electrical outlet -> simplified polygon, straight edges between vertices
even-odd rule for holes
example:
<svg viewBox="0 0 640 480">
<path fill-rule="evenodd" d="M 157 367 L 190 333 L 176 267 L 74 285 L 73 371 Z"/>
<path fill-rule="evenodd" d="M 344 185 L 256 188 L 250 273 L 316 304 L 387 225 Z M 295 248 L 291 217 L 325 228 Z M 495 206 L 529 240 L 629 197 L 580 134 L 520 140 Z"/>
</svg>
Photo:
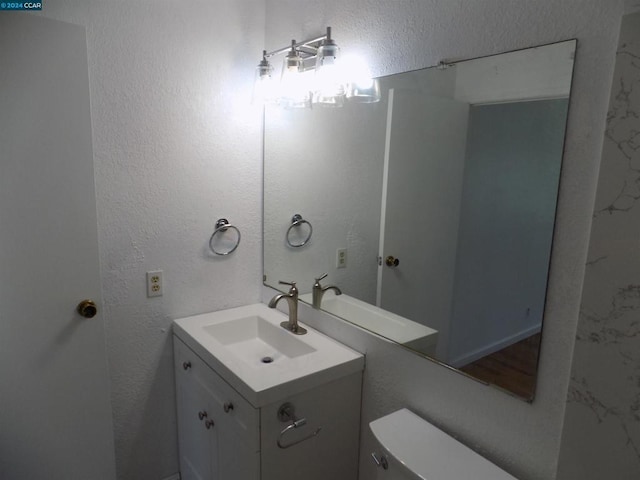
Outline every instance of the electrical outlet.
<svg viewBox="0 0 640 480">
<path fill-rule="evenodd" d="M 337 248 L 336 263 L 336 268 L 346 268 L 347 264 L 347 249 L 345 248 L 339 248 L 338 250 Z"/>
<path fill-rule="evenodd" d="M 157 270 L 155 271 L 150 271 L 146 273 L 147 279 L 147 296 L 152 297 L 163 296 L 163 274 L 162 270 Z"/>
</svg>

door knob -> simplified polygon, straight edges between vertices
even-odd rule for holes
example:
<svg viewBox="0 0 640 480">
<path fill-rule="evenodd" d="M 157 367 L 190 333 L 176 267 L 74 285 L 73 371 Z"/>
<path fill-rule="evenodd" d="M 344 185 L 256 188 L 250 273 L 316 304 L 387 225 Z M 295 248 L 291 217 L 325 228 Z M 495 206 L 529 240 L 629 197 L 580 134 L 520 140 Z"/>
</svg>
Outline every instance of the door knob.
<svg viewBox="0 0 640 480">
<path fill-rule="evenodd" d="M 400 262 L 399 259 L 396 258 L 392 256 L 387 256 L 385 260 L 386 265 L 389 267 L 393 268 L 398 266 Z"/>
<path fill-rule="evenodd" d="M 77 306 L 77 312 L 82 316 L 86 318 L 93 318 L 97 313 L 97 307 L 94 301 L 87 299 L 80 302 Z"/>
</svg>

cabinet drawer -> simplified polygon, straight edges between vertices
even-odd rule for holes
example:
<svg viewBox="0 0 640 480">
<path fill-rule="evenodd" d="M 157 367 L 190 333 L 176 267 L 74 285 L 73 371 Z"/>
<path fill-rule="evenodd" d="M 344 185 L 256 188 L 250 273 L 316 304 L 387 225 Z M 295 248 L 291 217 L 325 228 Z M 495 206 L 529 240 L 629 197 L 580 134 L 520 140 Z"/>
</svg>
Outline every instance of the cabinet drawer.
<svg viewBox="0 0 640 480">
<path fill-rule="evenodd" d="M 200 387 L 205 389 L 209 394 L 213 411 L 208 413 L 220 429 L 231 432 L 252 451 L 256 452 L 260 450 L 259 423 L 259 410 L 255 408 L 241 396 L 224 380 L 187 346 L 181 340 L 174 336 L 174 362 L 177 388 L 189 388 L 189 384 L 197 383 Z"/>
</svg>

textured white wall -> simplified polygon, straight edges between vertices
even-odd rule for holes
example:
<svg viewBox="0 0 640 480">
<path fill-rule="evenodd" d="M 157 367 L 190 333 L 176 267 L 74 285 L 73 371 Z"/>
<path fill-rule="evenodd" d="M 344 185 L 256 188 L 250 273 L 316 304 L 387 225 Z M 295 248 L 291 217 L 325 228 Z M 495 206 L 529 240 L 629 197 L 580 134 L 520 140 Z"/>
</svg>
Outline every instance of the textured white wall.
<svg viewBox="0 0 640 480">
<path fill-rule="evenodd" d="M 261 262 L 261 161 L 260 112 L 248 109 L 253 71 L 263 45 L 264 5 L 262 0 L 225 0 L 184 2 L 154 1 L 52 0 L 44 3 L 43 15 L 86 26 L 87 32 L 101 266 L 116 441 L 117 470 L 119 479 L 161 479 L 178 472 L 170 322 L 173 318 L 255 302 L 259 297 Z M 218 217 L 227 217 L 243 231 L 241 248 L 229 257 L 213 258 L 207 251 L 208 240 Z M 146 270 L 164 269 L 165 296 L 148 300 L 145 288 Z"/>
<path fill-rule="evenodd" d="M 486 0 L 473 2 L 458 0 L 385 1 L 379 0 L 337 1 L 267 0 L 266 48 L 279 48 L 291 38 L 305 38 L 321 34 L 325 26 L 332 25 L 335 38 L 345 53 L 358 51 L 370 60 L 375 76 L 436 64 L 441 59 L 467 58 L 573 38 L 579 39 L 560 193 L 536 400 L 529 404 L 465 378 L 388 344 L 370 345 L 372 341 L 359 335 L 352 343 L 359 348 L 369 349 L 365 377 L 363 423 L 404 405 L 435 422 L 523 480 L 549 480 L 555 477 L 559 445 L 580 296 L 602 139 L 618 29 L 623 7 L 623 1 L 569 0 L 560 2 L 513 0 Z M 373 478 L 373 471 L 367 458 L 373 444 L 365 425 L 362 438 L 361 479 Z M 359 334 L 345 323 L 318 322 L 338 338 Z M 301 315 L 323 316 L 321 312 L 310 312 L 304 307 Z"/>
<path fill-rule="evenodd" d="M 626 0 L 625 3 L 625 14 L 629 14 L 639 12 L 640 10 L 640 1 L 638 0 Z"/>
</svg>

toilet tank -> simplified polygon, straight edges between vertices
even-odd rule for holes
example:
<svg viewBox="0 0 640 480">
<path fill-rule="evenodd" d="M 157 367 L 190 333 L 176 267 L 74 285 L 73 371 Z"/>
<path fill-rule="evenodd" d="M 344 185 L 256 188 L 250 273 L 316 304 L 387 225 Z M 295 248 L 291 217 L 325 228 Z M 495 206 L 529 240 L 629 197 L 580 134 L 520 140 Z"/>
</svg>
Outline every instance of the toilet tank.
<svg viewBox="0 0 640 480">
<path fill-rule="evenodd" d="M 517 479 L 428 422 L 406 409 L 402 409 L 370 423 L 370 428 L 382 450 L 376 457 L 383 465 L 388 463 L 388 468 L 379 467 L 377 479 L 384 480 L 517 480 Z"/>
</svg>

